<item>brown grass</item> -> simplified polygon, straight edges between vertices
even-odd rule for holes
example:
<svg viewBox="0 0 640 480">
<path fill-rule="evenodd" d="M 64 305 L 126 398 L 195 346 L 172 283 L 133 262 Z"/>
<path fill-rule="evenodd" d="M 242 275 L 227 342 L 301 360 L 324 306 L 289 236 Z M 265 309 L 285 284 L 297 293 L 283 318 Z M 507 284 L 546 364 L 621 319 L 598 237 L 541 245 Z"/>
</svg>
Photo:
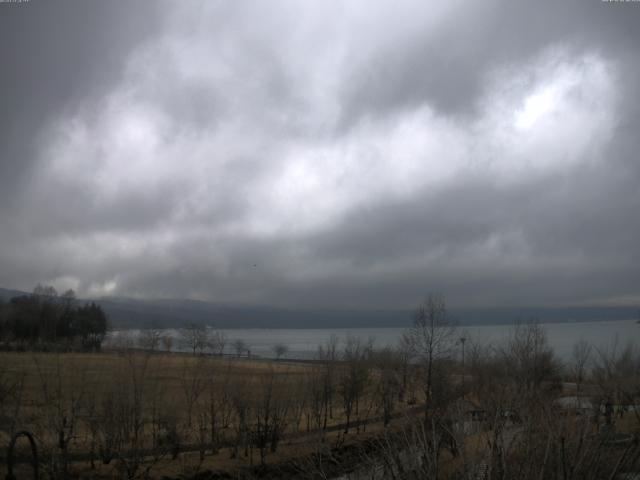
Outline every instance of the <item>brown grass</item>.
<svg viewBox="0 0 640 480">
<path fill-rule="evenodd" d="M 161 391 L 163 411 L 176 417 L 181 431 L 183 444 L 194 444 L 198 441 L 194 426 L 186 427 L 186 403 L 183 385 L 200 373 L 207 379 L 212 378 L 221 388 L 238 388 L 249 397 L 258 396 L 264 378 L 273 374 L 279 386 L 278 395 L 295 396 L 308 376 L 320 367 L 311 363 L 282 362 L 241 358 L 195 357 L 185 354 L 152 354 L 131 351 L 122 353 L 113 351 L 96 354 L 74 353 L 0 353 L 0 371 L 5 382 L 21 381 L 23 386 L 20 392 L 18 421 L 13 430 L 27 429 L 37 436 L 43 457 L 59 454 L 55 424 L 69 411 L 73 402 L 91 399 L 95 402 L 127 385 L 137 382 L 151 392 Z M 154 465 L 152 477 L 163 475 L 176 476 L 202 469 L 235 471 L 260 462 L 259 452 L 254 451 L 252 457 L 245 457 L 242 452 L 232 460 L 231 448 L 223 448 L 215 455 L 207 454 L 202 462 L 197 452 L 181 454 L 175 461 L 166 456 Z M 282 440 L 277 452 L 268 454 L 268 463 L 281 462 L 310 453 L 316 444 L 304 436 Z M 78 417 L 69 446 L 70 455 L 85 454 L 89 451 L 90 433 L 81 413 L 77 413 Z M 114 464 L 103 466 L 98 459 L 95 469 L 91 469 L 88 461 L 73 462 L 73 470 L 89 478 L 114 478 Z M 357 435 L 355 428 L 350 435 L 335 432 L 324 434 L 324 440 L 329 444 L 360 441 L 364 435 Z M 338 425 L 344 420 L 336 393 L 334 416 L 328 425 Z M 6 418 L 0 418 L 0 441 L 5 445 L 8 441 Z M 154 396 L 145 398 L 145 408 L 151 408 Z M 380 426 L 367 426 L 368 434 L 379 430 Z M 225 434 L 228 440 L 234 435 L 231 427 Z M 58 404 L 66 410 L 61 413 L 57 408 Z M 299 429 L 304 430 L 304 415 Z M 147 439 L 151 434 L 145 427 Z M 311 437 L 315 441 L 319 437 L 315 434 Z"/>
</svg>

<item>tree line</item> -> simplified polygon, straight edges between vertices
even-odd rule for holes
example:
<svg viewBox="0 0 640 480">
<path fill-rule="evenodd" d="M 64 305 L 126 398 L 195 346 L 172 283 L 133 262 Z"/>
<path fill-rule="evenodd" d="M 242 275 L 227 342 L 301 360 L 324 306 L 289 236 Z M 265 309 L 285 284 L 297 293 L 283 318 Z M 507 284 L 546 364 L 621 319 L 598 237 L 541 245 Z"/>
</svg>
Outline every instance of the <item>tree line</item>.
<svg viewBox="0 0 640 480">
<path fill-rule="evenodd" d="M 107 316 L 101 307 L 93 302 L 79 304 L 72 289 L 59 295 L 54 287 L 37 285 L 31 294 L 13 297 L 7 303 L 0 301 L 0 341 L 8 348 L 22 349 L 26 348 L 37 349 L 61 348 L 66 349 L 99 350 L 107 332 L 108 321 Z"/>
</svg>

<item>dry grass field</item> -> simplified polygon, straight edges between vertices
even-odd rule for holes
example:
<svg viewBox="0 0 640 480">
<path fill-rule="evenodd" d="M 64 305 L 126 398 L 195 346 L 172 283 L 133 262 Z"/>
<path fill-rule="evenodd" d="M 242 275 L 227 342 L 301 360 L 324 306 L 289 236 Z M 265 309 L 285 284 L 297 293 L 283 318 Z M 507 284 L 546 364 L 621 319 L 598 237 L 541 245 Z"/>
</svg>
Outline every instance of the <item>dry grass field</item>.
<svg viewBox="0 0 640 480">
<path fill-rule="evenodd" d="M 89 478 L 151 478 L 192 474 L 204 469 L 232 472 L 263 463 L 275 464 L 312 453 L 321 436 L 325 445 L 340 445 L 365 438 L 365 429 L 371 434 L 382 427 L 374 425 L 354 427 L 345 437 L 342 425 L 346 419 L 337 386 L 332 384 L 330 393 L 323 385 L 327 373 L 320 364 L 221 357 L 150 353 L 130 350 L 95 354 L 73 353 L 0 353 L 0 379 L 3 396 L 0 441 L 6 445 L 11 431 L 26 430 L 36 435 L 42 463 L 52 478 L 60 471 Z M 376 404 L 375 373 L 367 377 L 350 422 L 357 423 L 380 414 L 380 406 Z"/>
</svg>

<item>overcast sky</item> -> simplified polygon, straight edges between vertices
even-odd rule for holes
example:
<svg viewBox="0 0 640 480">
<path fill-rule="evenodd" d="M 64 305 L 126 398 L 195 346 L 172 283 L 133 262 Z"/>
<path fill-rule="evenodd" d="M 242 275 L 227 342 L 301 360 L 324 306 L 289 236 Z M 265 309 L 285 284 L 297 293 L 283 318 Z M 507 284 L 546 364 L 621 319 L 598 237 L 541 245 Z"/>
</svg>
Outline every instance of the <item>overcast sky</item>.
<svg viewBox="0 0 640 480">
<path fill-rule="evenodd" d="M 627 304 L 640 301 L 640 3 L 605 3 L 598 0 L 566 1 L 313 1 L 31 1 L 19 4 L 0 2 L 0 287 L 30 289 L 39 282 L 76 290 L 82 296 L 114 295 L 185 298 L 294 307 L 404 308 L 414 306 L 426 292 L 439 291 L 455 306 Z"/>
</svg>

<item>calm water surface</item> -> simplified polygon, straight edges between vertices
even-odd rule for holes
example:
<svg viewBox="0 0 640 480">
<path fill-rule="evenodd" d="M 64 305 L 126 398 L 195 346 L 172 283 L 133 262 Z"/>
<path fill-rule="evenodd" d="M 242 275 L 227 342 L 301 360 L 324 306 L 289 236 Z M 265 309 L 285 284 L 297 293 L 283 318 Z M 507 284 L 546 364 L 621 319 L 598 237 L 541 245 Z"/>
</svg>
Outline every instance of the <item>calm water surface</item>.
<svg viewBox="0 0 640 480">
<path fill-rule="evenodd" d="M 395 346 L 406 329 L 402 328 L 349 328 L 345 329 L 222 329 L 227 339 L 226 353 L 233 353 L 232 341 L 242 339 L 248 346 L 253 356 L 273 357 L 272 346 L 280 342 L 286 344 L 289 350 L 286 357 L 291 358 L 313 358 L 319 345 L 326 343 L 332 335 L 337 335 L 342 342 L 349 334 L 366 340 L 372 338 L 376 347 Z M 569 360 L 574 343 L 583 339 L 599 349 L 623 348 L 630 341 L 640 342 L 640 325 L 634 320 L 561 323 L 542 324 L 547 334 L 549 342 L 561 359 Z M 457 329 L 456 336 L 464 336 L 476 342 L 498 344 L 506 339 L 513 331 L 513 325 L 483 325 L 481 326 L 462 326 Z M 165 332 L 177 337 L 177 331 L 170 329 Z M 180 348 L 175 341 L 177 351 Z"/>
</svg>

